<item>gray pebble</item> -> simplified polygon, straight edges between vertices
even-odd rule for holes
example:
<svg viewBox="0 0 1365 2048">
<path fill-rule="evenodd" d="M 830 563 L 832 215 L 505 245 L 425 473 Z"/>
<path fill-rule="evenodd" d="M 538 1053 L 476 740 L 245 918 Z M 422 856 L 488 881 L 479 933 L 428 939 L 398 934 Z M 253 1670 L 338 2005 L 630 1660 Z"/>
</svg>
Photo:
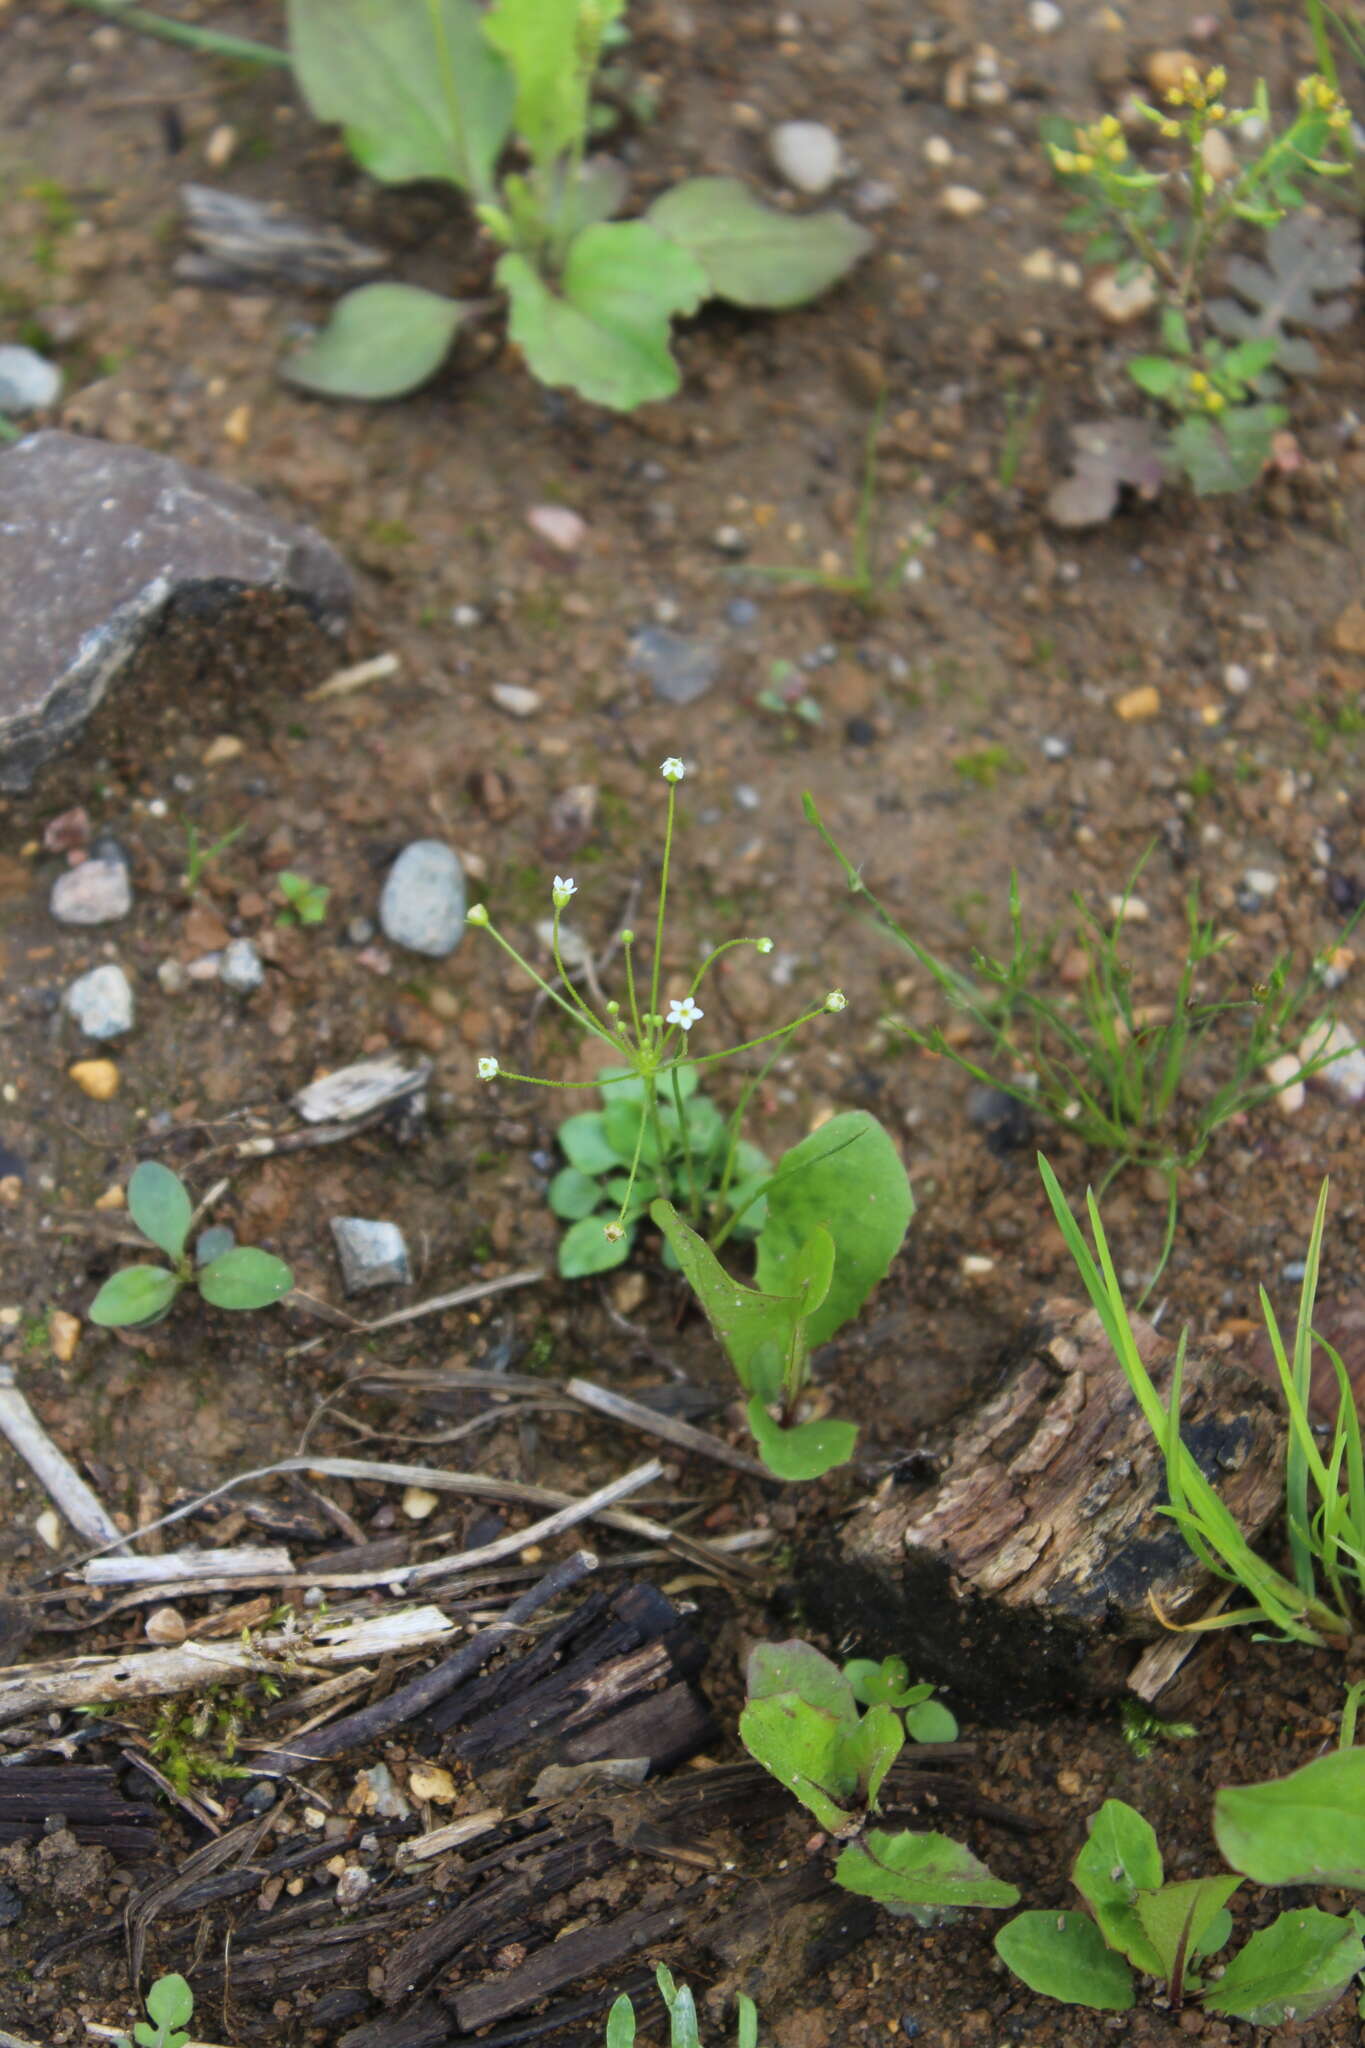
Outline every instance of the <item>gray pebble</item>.
<svg viewBox="0 0 1365 2048">
<path fill-rule="evenodd" d="M 1053 762 L 1058 762 L 1067 758 L 1071 752 L 1071 741 L 1059 736 L 1047 735 L 1041 739 L 1041 749 L 1046 759 Z"/>
<path fill-rule="evenodd" d="M 164 994 L 171 996 L 183 994 L 188 985 L 189 979 L 185 966 L 177 958 L 169 957 L 159 963 L 156 971 L 158 982 Z"/>
<path fill-rule="evenodd" d="M 811 121 L 788 121 L 778 125 L 769 136 L 769 152 L 774 167 L 785 182 L 795 190 L 811 196 L 818 196 L 829 190 L 839 176 L 841 153 L 838 137 L 825 124 Z"/>
<path fill-rule="evenodd" d="M 726 606 L 726 619 L 731 626 L 741 630 L 748 628 L 758 623 L 760 616 L 759 607 L 753 600 L 745 597 L 735 597 Z"/>
<path fill-rule="evenodd" d="M 64 1007 L 87 1036 L 97 1040 L 113 1039 L 131 1030 L 134 1018 L 133 992 L 123 969 L 112 963 L 93 968 L 70 985 L 63 999 Z"/>
<path fill-rule="evenodd" d="M 252 1784 L 242 1796 L 241 1805 L 247 1813 L 258 1816 L 267 1812 L 274 1806 L 277 1796 L 277 1789 L 273 1782 L 267 1779 L 261 1779 Z"/>
<path fill-rule="evenodd" d="M 708 642 L 694 639 L 661 626 L 644 626 L 633 636 L 630 647 L 630 666 L 647 677 L 657 698 L 675 705 L 686 705 L 701 697 L 715 682 L 719 666 L 718 648 Z"/>
<path fill-rule="evenodd" d="M 329 1223 L 340 1260 L 345 1290 L 350 1295 L 389 1285 L 407 1284 L 412 1280 L 409 1257 L 403 1234 L 393 1222 L 356 1218 L 335 1218 Z"/>
<path fill-rule="evenodd" d="M 466 891 L 462 866 L 454 850 L 442 842 L 428 839 L 413 842 L 398 856 L 386 880 L 379 905 L 379 921 L 385 936 L 393 943 L 413 952 L 442 959 L 455 950 L 463 934 L 466 905 Z"/>
<path fill-rule="evenodd" d="M 221 955 L 220 976 L 225 986 L 237 994 L 249 994 L 261 986 L 265 977 L 264 965 L 253 943 L 247 937 L 231 940 Z"/>
<path fill-rule="evenodd" d="M 542 700 L 540 693 L 533 689 L 522 685 L 498 683 L 492 686 L 490 693 L 493 702 L 507 714 L 518 719 L 528 719 L 535 716 L 541 708 Z"/>
<path fill-rule="evenodd" d="M 128 915 L 133 905 L 128 870 L 121 860 L 109 858 L 88 859 L 58 876 L 53 886 L 50 901 L 51 914 L 60 922 L 71 925 L 90 926 L 116 921 Z"/>
<path fill-rule="evenodd" d="M 0 346 L 0 413 L 22 414 L 47 408 L 57 402 L 62 386 L 61 371 L 31 348 L 18 345 Z"/>
</svg>

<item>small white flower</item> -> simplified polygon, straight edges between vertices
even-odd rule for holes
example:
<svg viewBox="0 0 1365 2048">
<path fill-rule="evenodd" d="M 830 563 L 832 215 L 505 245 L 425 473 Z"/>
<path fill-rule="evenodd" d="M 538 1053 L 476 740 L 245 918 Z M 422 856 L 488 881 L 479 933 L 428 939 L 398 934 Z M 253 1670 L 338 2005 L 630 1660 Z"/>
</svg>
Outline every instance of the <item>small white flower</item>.
<svg viewBox="0 0 1365 2048">
<path fill-rule="evenodd" d="M 570 899 L 576 892 L 577 884 L 570 878 L 566 878 L 556 875 L 554 878 L 552 896 L 555 907 L 561 910 L 566 907 Z"/>
<path fill-rule="evenodd" d="M 496 1057 L 482 1056 L 477 1060 L 477 1070 L 480 1080 L 490 1081 L 497 1077 L 499 1070 L 499 1063 Z"/>
<path fill-rule="evenodd" d="M 765 956 L 771 954 L 774 943 L 771 937 L 759 937 L 755 942 L 755 948 L 758 953 Z"/>
<path fill-rule="evenodd" d="M 689 1031 L 705 1014 L 691 995 L 681 999 L 673 999 L 670 1004 L 665 1021 L 670 1026 L 678 1026 L 685 1032 Z"/>
<path fill-rule="evenodd" d="M 683 761 L 677 757 L 670 756 L 662 762 L 660 770 L 661 774 L 665 780 L 671 783 L 680 782 L 684 777 L 686 771 Z"/>
<path fill-rule="evenodd" d="M 608 1242 L 614 1244 L 620 1242 L 625 1236 L 625 1229 L 618 1221 L 612 1221 L 604 1226 L 604 1236 Z"/>
<path fill-rule="evenodd" d="M 465 923 L 477 926 L 486 926 L 490 923 L 489 913 L 484 905 L 477 903 L 467 908 Z"/>
<path fill-rule="evenodd" d="M 836 1013 L 843 1011 L 847 1006 L 847 999 L 844 993 L 838 989 L 829 993 L 825 1000 L 824 1007 L 827 1012 Z"/>
</svg>

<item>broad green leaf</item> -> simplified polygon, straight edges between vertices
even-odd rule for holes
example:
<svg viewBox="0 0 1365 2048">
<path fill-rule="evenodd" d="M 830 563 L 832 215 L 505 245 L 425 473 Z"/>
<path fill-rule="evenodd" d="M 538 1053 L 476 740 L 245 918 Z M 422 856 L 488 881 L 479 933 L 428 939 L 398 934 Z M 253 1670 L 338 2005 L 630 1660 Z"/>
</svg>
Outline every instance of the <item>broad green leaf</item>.
<svg viewBox="0 0 1365 2048">
<path fill-rule="evenodd" d="M 538 163 L 547 164 L 581 141 L 586 131 L 591 74 L 602 33 L 621 12 L 625 0 L 499 0 L 484 17 L 484 35 L 506 60 L 516 81 L 515 118 L 517 131 Z"/>
<path fill-rule="evenodd" d="M 1229 407 L 1215 422 L 1200 416 L 1185 418 L 1171 434 L 1168 448 L 1198 496 L 1248 490 L 1258 481 L 1270 456 L 1273 433 L 1288 419 L 1284 406 L 1260 404 Z"/>
<path fill-rule="evenodd" d="M 868 1806 L 874 1806 L 887 1773 L 904 1746 L 905 1737 L 900 1718 L 893 1708 L 883 1703 L 870 1707 L 845 1740 L 846 1755 L 855 1763 L 860 1791 Z"/>
<path fill-rule="evenodd" d="M 280 1300 L 293 1286 L 293 1276 L 290 1267 L 275 1256 L 251 1247 L 238 1247 L 225 1253 L 200 1270 L 196 1277 L 196 1284 L 203 1299 L 212 1305 L 226 1310 L 241 1311 L 263 1308 Z"/>
<path fill-rule="evenodd" d="M 923 1744 L 951 1743 L 957 1740 L 959 1732 L 958 1722 L 950 1709 L 937 1700 L 928 1700 L 921 1704 L 912 1706 L 905 1713 L 906 1730 L 915 1742 Z"/>
<path fill-rule="evenodd" d="M 659 1135 L 643 1106 L 626 1101 L 609 1101 L 602 1115 L 603 1129 L 618 1163 L 629 1163 L 635 1155 L 638 1141 L 640 1161 L 651 1166 L 660 1164 Z"/>
<path fill-rule="evenodd" d="M 1209 1957 L 1217 1954 L 1231 1938 L 1233 1927 L 1232 1914 L 1225 1908 L 1221 1908 L 1211 1919 L 1198 1939 L 1191 1944 L 1190 1954 L 1200 1957 Z"/>
<path fill-rule="evenodd" d="M 560 1147 L 571 1164 L 585 1175 L 597 1175 L 612 1172 L 621 1167 L 622 1159 L 607 1138 L 603 1114 L 598 1112 L 583 1112 L 567 1119 L 558 1127 L 557 1138 Z"/>
<path fill-rule="evenodd" d="M 1134 1907 L 1160 1961 L 1160 1976 L 1170 1977 L 1181 1949 L 1188 1960 L 1208 1927 L 1243 1882 L 1238 1876 L 1221 1875 L 1167 1883 L 1158 1890 L 1138 1892 Z"/>
<path fill-rule="evenodd" d="M 1252 1935 L 1204 1997 L 1204 2008 L 1241 2018 L 1258 2027 L 1276 2027 L 1291 2018 L 1301 2022 L 1334 2002 L 1347 1988 L 1353 1976 L 1365 1967 L 1365 1945 L 1350 1921 L 1312 1908 L 1284 1912 L 1269 1926 Z"/>
<path fill-rule="evenodd" d="M 778 1478 L 789 1483 L 815 1480 L 852 1459 L 858 1434 L 856 1425 L 835 1419 L 802 1422 L 785 1428 L 772 1418 L 762 1401 L 756 1397 L 746 1404 L 746 1417 L 765 1466 Z"/>
<path fill-rule="evenodd" d="M 781 1386 L 783 1365 L 796 1338 L 800 1306 L 790 1298 L 767 1295 L 748 1288 L 728 1274 L 700 1236 L 684 1223 L 670 1203 L 659 1199 L 650 1205 L 651 1218 L 664 1234 L 744 1389 L 766 1399 L 776 1398 Z"/>
<path fill-rule="evenodd" d="M 164 1268 L 136 1264 L 115 1274 L 100 1288 L 89 1310 L 91 1322 L 104 1327 L 134 1326 L 157 1318 L 170 1306 L 183 1284 L 178 1276 Z"/>
<path fill-rule="evenodd" d="M 857 1701 L 844 1673 L 815 1647 L 799 1638 L 781 1642 L 756 1644 L 746 1663 L 746 1690 L 749 1701 L 781 1694 L 793 1694 L 851 1729 L 858 1721 Z"/>
<path fill-rule="evenodd" d="M 1135 2003 L 1133 1974 L 1122 1958 L 1107 1947 L 1095 1923 L 1082 1913 L 1033 1910 L 1019 1915 L 996 1933 L 994 1947 L 1009 1969 L 1033 1991 L 1066 2004 L 1084 2005 L 1100 2011 L 1128 2011 Z"/>
<path fill-rule="evenodd" d="M 1106 1800 L 1090 1820 L 1088 1838 L 1073 1864 L 1073 1882 L 1094 1911 L 1100 1930 L 1110 1945 L 1120 1950 L 1143 1974 L 1160 1975 L 1161 1962 L 1134 1908 L 1138 1892 L 1158 1890 L 1163 1881 L 1163 1866 L 1156 1834 L 1141 1814 L 1121 1800 Z"/>
<path fill-rule="evenodd" d="M 937 1833 L 890 1832 L 873 1830 L 860 1842 L 847 1845 L 836 1864 L 836 1880 L 843 1888 L 886 1904 L 1004 1908 L 1018 1902 L 1017 1888 L 998 1879 L 963 1845 Z"/>
<path fill-rule="evenodd" d="M 404 396 L 430 379 L 442 365 L 458 327 L 475 309 L 473 302 L 457 301 L 415 286 L 399 283 L 374 283 L 349 292 L 337 304 L 320 335 L 283 360 L 279 373 L 289 382 L 322 395 L 359 400 L 378 401 Z"/>
<path fill-rule="evenodd" d="M 1185 384 L 1188 373 L 1185 366 L 1160 356 L 1145 355 L 1131 358 L 1127 365 L 1130 376 L 1146 392 L 1159 398 L 1167 397 Z"/>
<path fill-rule="evenodd" d="M 835 1240 L 834 1274 L 829 1292 L 809 1323 L 808 1340 L 813 1347 L 824 1342 L 859 1310 L 873 1286 L 885 1275 L 906 1234 L 915 1204 L 898 1150 L 877 1119 L 862 1110 L 834 1117 L 783 1155 L 767 1197 L 768 1217 L 757 1244 L 756 1285 L 767 1294 L 789 1294 L 794 1263 L 816 1228 L 823 1225 Z"/>
<path fill-rule="evenodd" d="M 484 198 L 492 196 L 494 167 L 510 133 L 515 84 L 504 60 L 483 37 L 479 10 L 471 0 L 288 0 L 291 58 L 301 92 L 318 120 L 340 124 L 355 160 L 374 177 L 389 184 L 441 178 Z"/>
<path fill-rule="evenodd" d="M 187 1190 L 177 1175 L 157 1161 L 143 1161 L 135 1168 L 127 1187 L 127 1205 L 133 1220 L 146 1237 L 173 1260 L 183 1253 L 192 1218 L 192 1206 Z"/>
<path fill-rule="evenodd" d="M 903 1659 L 892 1656 L 882 1660 L 850 1659 L 842 1666 L 843 1675 L 857 1700 L 868 1705 L 885 1702 L 898 1706 L 905 1704 L 908 1689 L 908 1668 Z M 918 1697 L 927 1697 L 931 1688 L 924 1687 Z"/>
<path fill-rule="evenodd" d="M 565 1167 L 553 1177 L 547 1190 L 547 1202 L 553 1213 L 563 1220 L 576 1221 L 592 1214 L 602 1201 L 603 1190 L 599 1182 L 570 1165 Z"/>
<path fill-rule="evenodd" d="M 739 1734 L 750 1754 L 814 1814 L 821 1827 L 835 1834 L 847 1829 L 851 1816 L 839 1801 L 852 1802 L 857 1789 L 856 1766 L 846 1754 L 846 1728 L 836 1717 L 812 1706 L 795 1694 L 771 1695 L 748 1703 L 740 1716 Z"/>
<path fill-rule="evenodd" d="M 594 224 L 574 239 L 556 288 L 546 283 L 523 256 L 511 252 L 500 258 L 495 276 L 510 299 L 509 335 L 523 352 L 532 375 L 548 386 L 569 386 L 591 401 L 621 411 L 673 395 L 682 380 L 668 348 L 672 318 L 694 312 L 708 294 L 707 276 L 694 258 L 642 221 Z"/>
<path fill-rule="evenodd" d="M 606 2033 L 606 2048 L 634 2048 L 636 2036 L 636 2024 L 632 2001 L 626 1994 L 622 1994 L 614 2002 L 608 2015 Z"/>
<path fill-rule="evenodd" d="M 611 157 L 598 155 L 578 167 L 576 175 L 567 176 L 558 181 L 555 209 L 558 230 L 566 242 L 596 223 L 606 221 L 618 212 L 626 197 L 630 181 L 623 165 Z"/>
<path fill-rule="evenodd" d="M 696 258 L 709 280 L 710 294 L 744 307 L 776 309 L 798 305 L 818 296 L 847 272 L 873 244 L 870 234 L 833 209 L 803 216 L 779 212 L 763 204 L 740 180 L 724 177 L 702 177 L 686 181 L 656 200 L 645 216 L 653 226 Z"/>
<path fill-rule="evenodd" d="M 187 2026 L 193 2015 L 194 2000 L 190 1985 L 182 1975 L 172 1973 L 159 1978 L 147 1993 L 146 2005 L 149 2016 L 155 2023 L 164 2029 Z"/>
<path fill-rule="evenodd" d="M 1228 1864 L 1262 1885 L 1310 1884 L 1365 1889 L 1365 1747 L 1329 1752 L 1282 1779 L 1245 1787 L 1226 1787 L 1217 1792 L 1214 1804 L 1214 1835 Z"/>
<path fill-rule="evenodd" d="M 625 1262 L 634 1244 L 635 1230 L 632 1222 L 627 1222 L 622 1238 L 614 1241 L 606 1236 L 606 1226 L 612 1219 L 599 1213 L 574 1222 L 560 1240 L 557 1263 L 560 1276 L 568 1278 L 581 1278 L 612 1270 Z"/>
</svg>

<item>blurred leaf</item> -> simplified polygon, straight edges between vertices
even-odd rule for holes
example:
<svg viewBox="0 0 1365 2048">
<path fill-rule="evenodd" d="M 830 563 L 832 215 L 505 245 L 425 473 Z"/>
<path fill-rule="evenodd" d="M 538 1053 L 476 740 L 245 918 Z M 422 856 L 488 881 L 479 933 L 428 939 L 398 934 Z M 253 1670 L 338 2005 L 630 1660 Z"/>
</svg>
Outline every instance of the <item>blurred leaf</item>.
<svg viewBox="0 0 1365 2048">
<path fill-rule="evenodd" d="M 113 1276 L 100 1288 L 89 1311 L 91 1321 L 102 1327 L 135 1326 L 158 1317 L 170 1306 L 183 1284 L 177 1275 L 163 1268 L 135 1264 Z"/>
<path fill-rule="evenodd" d="M 197 1285 L 202 1298 L 211 1305 L 227 1310 L 242 1311 L 266 1307 L 280 1300 L 293 1286 L 293 1272 L 283 1261 L 272 1255 L 251 1247 L 236 1247 L 202 1268 L 197 1275 Z"/>
<path fill-rule="evenodd" d="M 177 1175 L 157 1161 L 144 1161 L 135 1168 L 128 1185 L 127 1204 L 132 1219 L 147 1238 L 172 1259 L 178 1259 L 183 1254 L 192 1218 L 192 1205 L 186 1188 Z"/>
<path fill-rule="evenodd" d="M 1158 430 L 1144 420 L 1116 416 L 1107 419 L 1078 423 L 1071 428 L 1072 476 L 1054 487 L 1048 499 L 1048 515 L 1056 525 L 1073 530 L 1098 525 L 1114 514 L 1124 487 L 1132 488 L 1140 499 L 1148 502 L 1158 496 L 1167 473 Z"/>
<path fill-rule="evenodd" d="M 1321 364 L 1312 342 L 1285 332 L 1290 325 L 1327 333 L 1344 327 L 1353 316 L 1352 302 L 1344 294 L 1361 282 L 1359 222 L 1345 217 L 1292 212 L 1270 229 L 1265 236 L 1264 264 L 1233 254 L 1225 265 L 1226 280 L 1238 297 L 1212 298 L 1205 307 L 1210 322 L 1222 335 L 1239 340 L 1267 337 L 1274 341 L 1277 366 L 1290 374 L 1312 376 Z"/>
<path fill-rule="evenodd" d="M 763 204 L 740 179 L 700 176 L 671 189 L 653 203 L 646 216 L 653 226 L 696 258 L 708 277 L 711 294 L 746 308 L 778 309 L 802 304 L 818 296 L 845 274 L 873 246 L 870 234 L 835 209 L 802 215 L 778 211 Z"/>
</svg>

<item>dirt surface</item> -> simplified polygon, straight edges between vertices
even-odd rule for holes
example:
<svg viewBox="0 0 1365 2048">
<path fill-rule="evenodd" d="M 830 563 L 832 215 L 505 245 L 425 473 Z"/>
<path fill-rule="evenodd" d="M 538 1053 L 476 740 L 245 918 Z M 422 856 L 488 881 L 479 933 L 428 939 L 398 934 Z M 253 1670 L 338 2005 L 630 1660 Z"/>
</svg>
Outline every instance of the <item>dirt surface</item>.
<svg viewBox="0 0 1365 2048">
<path fill-rule="evenodd" d="M 798 1498 L 691 1459 L 636 1504 L 698 1533 L 767 1528 L 755 1581 L 693 1591 L 714 1646 L 709 1684 L 732 1732 L 738 1655 L 750 1638 L 788 1632 L 781 1547 L 938 1433 L 991 1375 L 1032 1301 L 1068 1278 L 1032 1160 L 1041 1140 L 1072 1189 L 1107 1166 L 1054 1132 L 989 1121 L 955 1068 L 907 1049 L 882 1020 L 945 1021 L 938 992 L 860 917 L 800 808 L 807 787 L 870 883 L 921 939 L 966 970 L 974 943 L 1007 941 L 1010 870 L 1067 986 L 1069 892 L 1103 908 L 1146 855 L 1130 948 L 1144 1000 L 1171 1001 L 1192 888 L 1232 938 L 1217 986 L 1245 999 L 1286 951 L 1302 971 L 1361 900 L 1361 661 L 1337 623 L 1358 594 L 1365 386 L 1355 325 L 1328 339 L 1324 375 L 1293 399 L 1301 465 L 1242 500 L 1167 499 L 1078 537 L 1044 520 L 1069 423 L 1121 399 L 1124 334 L 1030 257 L 1073 257 L 1035 130 L 1044 111 L 1091 116 L 1199 24 L 1167 0 L 1033 34 L 1018 4 L 836 0 L 788 13 L 736 0 L 634 6 L 632 58 L 659 94 L 658 118 L 623 142 L 640 198 L 689 172 L 740 171 L 771 190 L 763 133 L 781 118 L 829 119 L 851 159 L 837 197 L 875 230 L 877 252 L 829 301 L 773 320 L 714 310 L 681 334 L 682 394 L 623 420 L 538 390 L 489 327 L 425 393 L 392 407 L 323 406 L 280 384 L 273 365 L 319 302 L 177 285 L 177 187 L 197 180 L 280 201 L 392 250 L 396 274 L 467 295 L 486 282 L 487 254 L 465 212 L 439 194 L 377 191 L 296 104 L 286 75 L 233 72 L 58 4 L 0 4 L 0 339 L 41 332 L 68 376 L 58 423 L 210 466 L 326 532 L 356 568 L 362 601 L 347 660 L 393 652 L 397 671 L 343 696 L 310 695 L 338 658 L 307 637 L 178 669 L 163 650 L 29 797 L 0 803 L 0 1347 L 46 1427 L 129 1526 L 237 1473 L 296 1453 L 436 1461 L 583 1494 L 650 1452 L 609 1423 L 527 1406 L 441 1450 L 448 1415 L 344 1389 L 361 1368 L 492 1367 L 638 1392 L 683 1373 L 712 1394 L 703 1420 L 743 1443 L 720 1364 L 649 1256 L 602 1284 L 539 1283 L 360 1340 L 298 1308 L 237 1320 L 191 1306 L 136 1340 L 83 1327 L 73 1357 L 54 1356 L 51 1311 L 79 1316 L 120 1257 L 117 1194 L 138 1158 L 163 1158 L 200 1194 L 231 1174 L 215 1217 L 291 1261 L 301 1290 L 340 1303 L 329 1217 L 391 1217 L 413 1248 L 414 1284 L 358 1305 L 375 1315 L 526 1267 L 552 1274 L 557 1229 L 543 1202 L 558 1112 L 588 1102 L 477 1081 L 475 1056 L 577 1082 L 596 1068 L 476 931 L 442 964 L 400 953 L 373 930 L 381 879 L 405 842 L 447 838 L 505 929 L 534 953 L 554 871 L 577 875 L 573 923 L 599 952 L 656 875 L 663 756 L 686 759 L 666 978 L 680 993 L 702 948 L 746 930 L 776 942 L 710 983 L 707 1031 L 752 1037 L 841 986 L 849 1009 L 810 1028 L 762 1089 L 757 1136 L 779 1148 L 836 1108 L 873 1108 L 899 1137 L 920 1207 L 899 1267 L 824 1370 L 831 1408 L 862 1423 L 858 1468 Z M 1333 1738 L 1342 1660 L 1229 1640 L 1195 1658 L 1162 1708 L 1193 1720 L 1198 1737 L 1136 1762 L 1109 1713 L 983 1732 L 958 1700 L 980 1791 L 1050 1825 L 1044 1835 L 971 1838 L 1031 1904 L 1061 1902 L 1084 1816 L 1106 1795 L 1133 1799 L 1157 1824 L 1173 1874 L 1213 1867 L 1212 1789 L 1293 1768 Z M 1317 1082 L 1295 1114 L 1272 1102 L 1221 1131 L 1184 1185 L 1179 1232 L 1159 1293 L 1168 1322 L 1254 1361 L 1260 1283 L 1287 1315 L 1322 1175 L 1334 1181 L 1319 1319 L 1357 1373 L 1365 1347 L 1360 1109 Z M 1107 2020 L 1046 2005 L 1002 1974 L 984 1913 L 928 1935 L 889 1920 L 820 1979 L 763 1987 L 778 2048 L 884 2039 L 956 2044 L 1243 2041 L 1250 2031 L 1190 2013 Z M 26 1916 L 0 1933 L 0 2023 L 54 2044 L 134 2016 L 119 1942 L 30 1966 L 147 1875 L 60 1849 L 61 1835 L 2 1852 Z M 230 1152 L 244 1137 L 295 1128 L 288 1101 L 315 1074 L 396 1047 L 435 1063 L 426 1123 L 242 1165 Z M 132 859 L 134 915 L 94 934 L 53 922 L 47 825 L 76 805 Z M 83 1047 L 58 1002 L 74 975 L 114 956 L 139 1003 L 112 1100 L 91 1101 L 67 1074 Z M 885 393 L 875 514 L 887 583 L 874 610 L 746 573 L 759 565 L 847 566 L 873 404 Z M 1283 105 L 1309 57 L 1296 10 L 1235 3 L 1211 22 L 1210 51 Z M 254 1489 L 357 1541 L 407 1530 L 394 1487 L 342 1480 Z M 630 660 L 633 635 L 653 624 L 714 646 L 718 681 L 685 710 L 657 701 Z M 207 2039 L 318 2042 L 309 1992 L 254 1989 L 198 2016 Z M 8 1451 L 0 1459 L 2 1569 L 21 1593 L 61 1564 L 34 1525 L 46 1502 Z M 1105 1201 L 1125 1275 L 1140 1285 L 1162 1243 L 1161 1192 L 1130 1173 Z M 261 947 L 268 980 L 249 1000 L 173 973 L 242 934 Z M 96 1633 L 48 1605 L 26 1656 L 141 1642 L 137 1612 Z M 332 891 L 320 928 L 281 928 L 278 873 L 300 870 Z M 483 1539 L 486 1506 L 443 1502 L 420 1533 L 448 1549 Z M 955 61 L 993 50 L 1004 97 L 954 108 Z M 815 725 L 762 708 L 781 662 L 820 707 Z M 277 8 L 168 8 L 278 41 Z M 527 522 L 547 504 L 581 515 L 582 545 L 558 553 Z M 182 884 L 187 828 L 228 844 L 193 897 Z M 186 1541 L 269 1540 L 235 1512 L 184 1524 Z M 1276 2042 L 1358 2040 L 1352 2001 Z M 166 1806 L 164 1867 L 206 1838 Z M 191 1960 L 185 1930 L 148 1950 L 148 1974 Z M 539 694 L 533 718 L 509 717 L 490 692 L 511 683 Z M 1365 1027 L 1360 966 L 1345 959 L 1341 1014 Z M 953 183 L 986 199 L 968 220 L 943 208 Z M 1131 722 L 1117 702 L 1148 684 L 1154 714 Z"/>
</svg>

